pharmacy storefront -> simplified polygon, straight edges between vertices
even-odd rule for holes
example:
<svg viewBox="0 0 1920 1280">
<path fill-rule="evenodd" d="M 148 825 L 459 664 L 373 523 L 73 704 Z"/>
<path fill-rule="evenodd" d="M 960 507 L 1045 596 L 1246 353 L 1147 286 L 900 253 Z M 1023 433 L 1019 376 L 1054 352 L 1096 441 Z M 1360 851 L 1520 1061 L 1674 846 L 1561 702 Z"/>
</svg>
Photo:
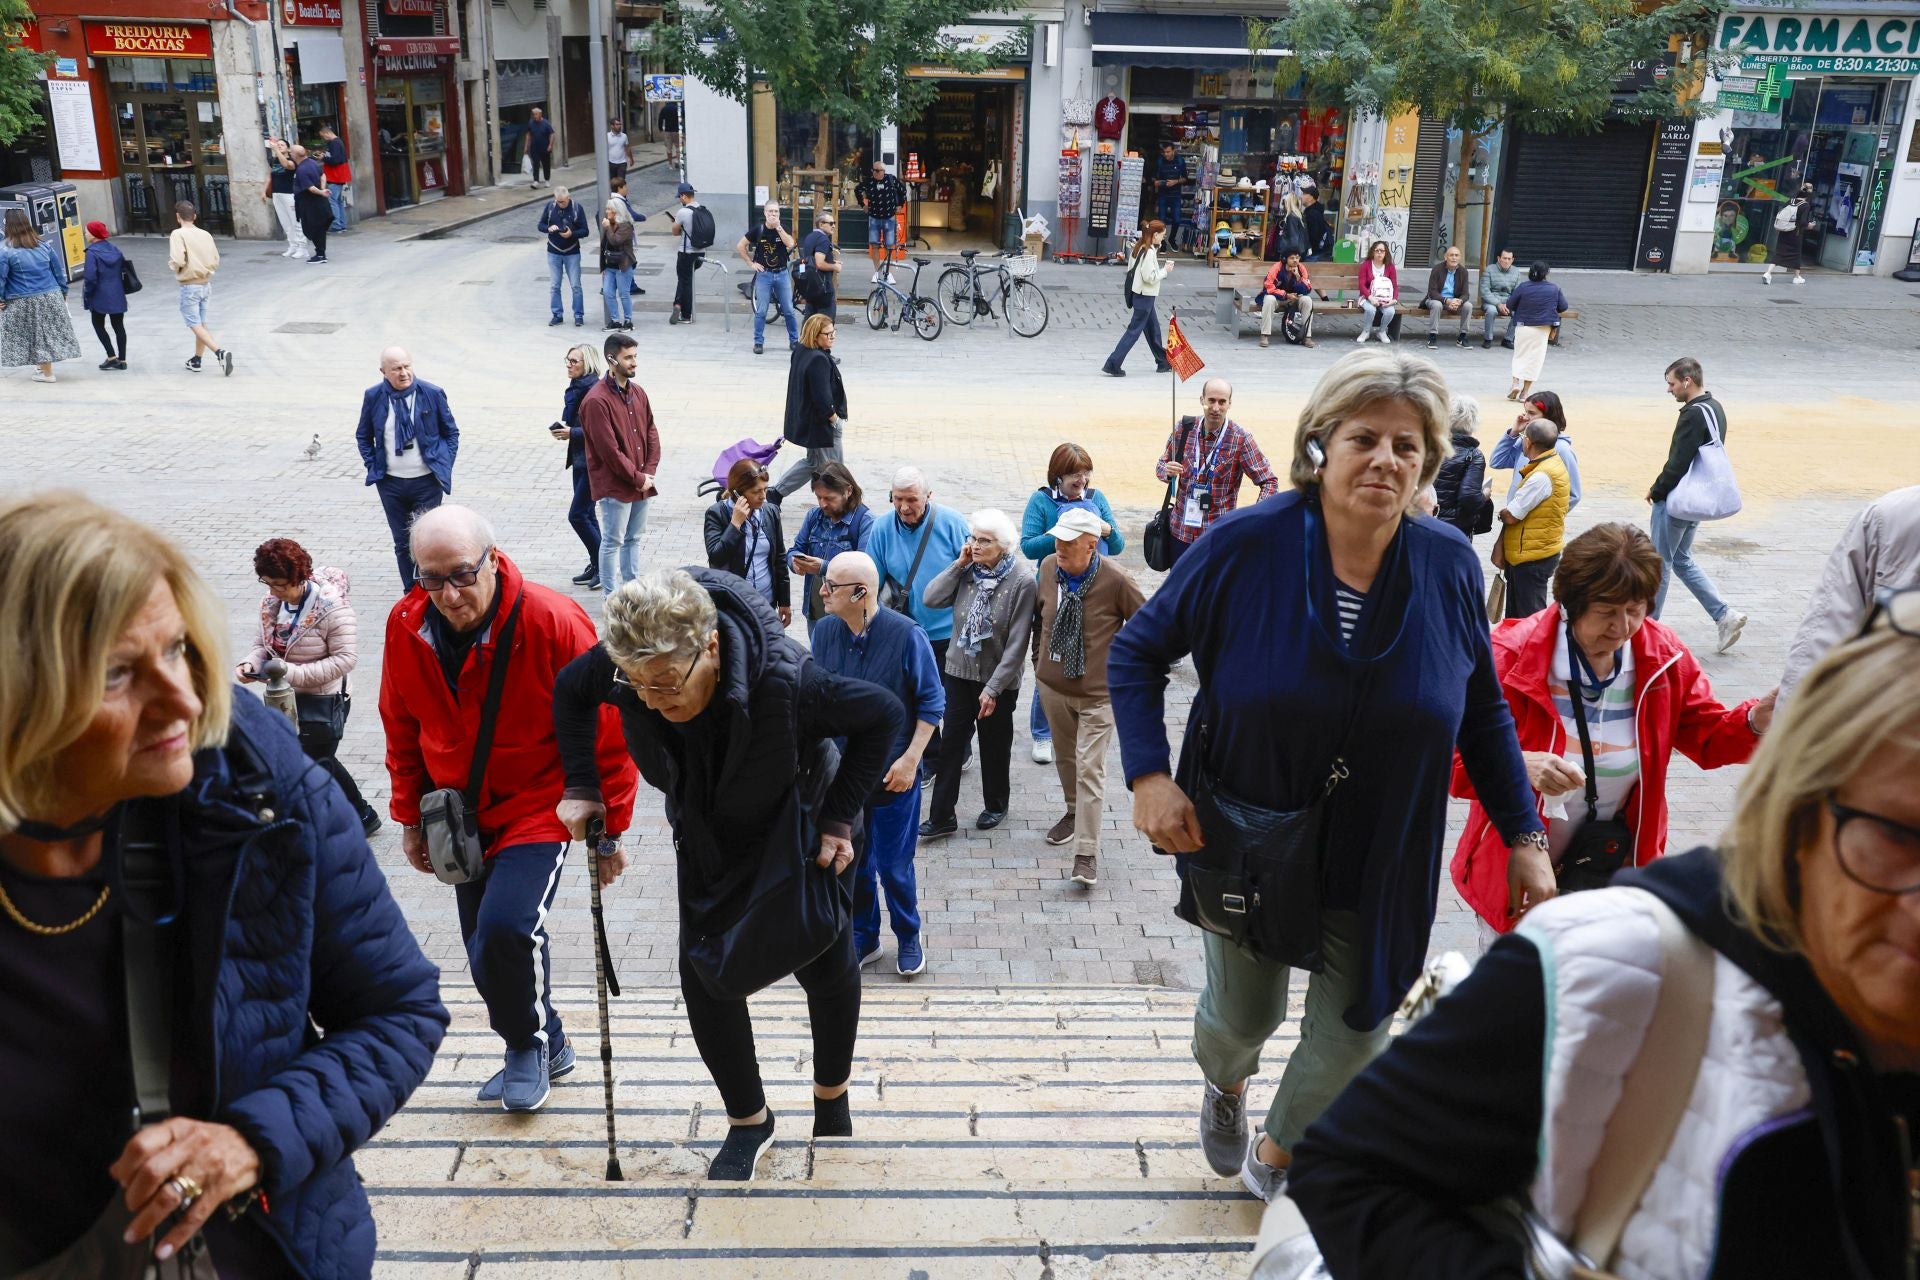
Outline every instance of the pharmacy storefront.
<svg viewBox="0 0 1920 1280">
<path fill-rule="evenodd" d="M 1786 202 L 1804 183 L 1813 185 L 1813 218 L 1804 240 L 1806 267 L 1839 273 L 1888 274 L 1907 265 L 1916 218 L 1920 218 L 1920 145 L 1913 136 L 1914 80 L 1920 73 L 1920 4 L 1883 3 L 1840 11 L 1749 9 L 1722 17 L 1714 42 L 1717 49 L 1740 57 L 1711 90 L 1718 113 L 1703 117 L 1696 129 L 1674 266 L 1677 271 L 1761 271 L 1774 252 L 1780 232 L 1773 226 Z"/>
</svg>

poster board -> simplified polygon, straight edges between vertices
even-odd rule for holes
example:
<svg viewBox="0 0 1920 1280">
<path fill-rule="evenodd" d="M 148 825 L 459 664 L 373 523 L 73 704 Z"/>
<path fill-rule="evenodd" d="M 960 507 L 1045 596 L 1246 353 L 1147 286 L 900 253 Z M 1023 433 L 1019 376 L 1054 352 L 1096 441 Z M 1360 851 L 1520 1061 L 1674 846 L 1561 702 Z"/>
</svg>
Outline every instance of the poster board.
<svg viewBox="0 0 1920 1280">
<path fill-rule="evenodd" d="M 1636 264 L 1639 269 L 1662 272 L 1670 271 L 1687 174 L 1687 168 L 1694 129 L 1692 120 L 1670 120 L 1662 123 L 1656 137 L 1650 170 L 1647 196 L 1639 240 Z"/>
<path fill-rule="evenodd" d="M 1117 194 L 1117 158 L 1111 154 L 1096 154 L 1091 158 L 1088 188 L 1088 216 L 1087 231 L 1090 236 L 1101 237 L 1112 234 Z"/>
<path fill-rule="evenodd" d="M 98 171 L 102 168 L 90 85 L 87 81 L 49 79 L 46 84 L 62 171 Z"/>
<path fill-rule="evenodd" d="M 1139 216 L 1144 167 L 1144 158 L 1137 156 L 1128 156 L 1120 160 L 1118 178 L 1117 207 L 1114 222 L 1114 234 L 1131 241 L 1139 235 Z"/>
</svg>

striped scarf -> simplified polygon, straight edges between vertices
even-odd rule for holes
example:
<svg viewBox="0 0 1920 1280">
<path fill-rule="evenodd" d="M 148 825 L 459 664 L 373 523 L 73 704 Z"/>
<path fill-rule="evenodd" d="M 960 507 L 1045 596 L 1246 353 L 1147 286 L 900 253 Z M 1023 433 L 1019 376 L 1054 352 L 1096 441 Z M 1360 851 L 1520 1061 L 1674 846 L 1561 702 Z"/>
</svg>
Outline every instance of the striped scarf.
<svg viewBox="0 0 1920 1280">
<path fill-rule="evenodd" d="M 1048 656 L 1062 665 L 1065 677 L 1070 680 L 1082 679 L 1086 670 L 1084 623 L 1084 595 L 1097 576 L 1100 560 L 1096 554 L 1087 571 L 1076 581 L 1056 567 L 1056 577 L 1061 589 L 1061 597 L 1049 640 Z"/>
</svg>

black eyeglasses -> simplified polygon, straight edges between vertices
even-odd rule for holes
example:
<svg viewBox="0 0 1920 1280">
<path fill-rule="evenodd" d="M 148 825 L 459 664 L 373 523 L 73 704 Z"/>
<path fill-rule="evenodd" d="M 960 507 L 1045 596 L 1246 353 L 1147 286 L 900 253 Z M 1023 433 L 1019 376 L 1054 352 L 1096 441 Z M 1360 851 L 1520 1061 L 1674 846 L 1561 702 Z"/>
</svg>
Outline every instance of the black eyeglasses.
<svg viewBox="0 0 1920 1280">
<path fill-rule="evenodd" d="M 260 577 L 256 579 L 260 584 L 267 587 L 271 590 L 285 589 L 293 584 L 289 581 L 281 581 L 271 580 L 264 577 Z"/>
<path fill-rule="evenodd" d="M 1864 619 L 1858 635 L 1865 636 L 1872 630 L 1882 616 L 1887 618 L 1892 629 L 1906 636 L 1920 638 L 1920 587 L 1882 588 L 1875 593 L 1873 606 Z"/>
<path fill-rule="evenodd" d="M 449 585 L 462 589 L 473 586 L 477 581 L 484 566 L 486 555 L 493 549 L 489 547 L 481 552 L 480 563 L 473 567 L 458 569 L 447 575 L 416 573 L 415 581 L 421 588 L 430 593 L 438 592 Z"/>
<path fill-rule="evenodd" d="M 843 588 L 858 586 L 858 583 L 836 582 L 823 576 L 822 581 L 822 587 L 824 592 L 829 594 Z"/>
<path fill-rule="evenodd" d="M 1854 882 L 1876 893 L 1900 896 L 1920 891 L 1920 828 L 1839 803 L 1830 793 L 1825 802 L 1834 822 L 1834 849 L 1843 872 Z"/>
<path fill-rule="evenodd" d="M 674 697 L 683 692 L 690 677 L 706 650 L 702 649 L 695 653 L 676 685 L 671 686 L 643 684 L 635 684 L 625 671 L 617 668 L 614 677 L 615 684 L 633 689 L 637 694 Z"/>
</svg>

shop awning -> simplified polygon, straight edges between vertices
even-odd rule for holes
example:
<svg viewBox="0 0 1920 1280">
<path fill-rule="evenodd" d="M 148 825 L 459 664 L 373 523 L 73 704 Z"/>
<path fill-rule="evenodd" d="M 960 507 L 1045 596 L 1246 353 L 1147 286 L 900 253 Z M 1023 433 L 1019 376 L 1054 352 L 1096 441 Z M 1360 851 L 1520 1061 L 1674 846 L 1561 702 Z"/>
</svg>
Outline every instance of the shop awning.
<svg viewBox="0 0 1920 1280">
<path fill-rule="evenodd" d="M 1270 63 L 1291 52 L 1277 47 L 1250 52 L 1245 18 L 1215 15 L 1176 16 L 1157 14 L 1094 12 L 1092 16 L 1092 53 L 1095 66 L 1122 65 L 1227 70 Z"/>
<path fill-rule="evenodd" d="M 419 56 L 458 57 L 461 52 L 460 37 L 453 35 L 443 36 L 400 37 L 377 37 L 374 41 L 374 51 L 378 57 L 410 57 Z"/>
<path fill-rule="evenodd" d="M 284 39 L 298 46 L 300 79 L 303 85 L 344 83 L 346 79 L 343 37 L 337 32 L 296 31 L 284 33 Z"/>
</svg>

